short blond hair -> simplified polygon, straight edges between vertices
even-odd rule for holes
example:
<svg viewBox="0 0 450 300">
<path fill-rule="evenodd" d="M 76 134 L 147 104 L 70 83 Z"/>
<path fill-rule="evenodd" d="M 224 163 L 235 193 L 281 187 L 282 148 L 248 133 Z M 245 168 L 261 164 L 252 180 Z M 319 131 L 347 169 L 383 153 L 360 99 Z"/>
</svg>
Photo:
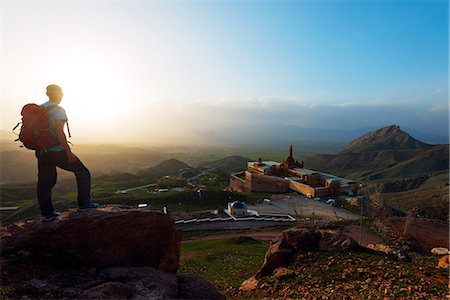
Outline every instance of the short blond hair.
<svg viewBox="0 0 450 300">
<path fill-rule="evenodd" d="M 48 85 L 46 89 L 47 94 L 61 93 L 62 91 L 61 87 L 57 85 L 53 84 L 49 85 Z"/>
</svg>

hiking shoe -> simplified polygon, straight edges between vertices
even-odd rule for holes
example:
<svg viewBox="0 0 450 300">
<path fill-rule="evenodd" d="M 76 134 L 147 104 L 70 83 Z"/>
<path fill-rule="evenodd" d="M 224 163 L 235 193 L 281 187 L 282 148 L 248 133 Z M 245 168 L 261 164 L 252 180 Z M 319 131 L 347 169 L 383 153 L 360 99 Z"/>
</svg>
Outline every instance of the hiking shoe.
<svg viewBox="0 0 450 300">
<path fill-rule="evenodd" d="M 60 214 L 59 212 L 53 211 L 53 212 L 46 216 L 43 216 L 42 219 L 43 222 L 49 222 L 57 218 Z"/>
<path fill-rule="evenodd" d="M 82 206 L 78 208 L 78 211 L 85 211 L 93 209 L 96 209 L 100 207 L 98 203 L 95 203 L 91 202 L 86 205 Z"/>
</svg>

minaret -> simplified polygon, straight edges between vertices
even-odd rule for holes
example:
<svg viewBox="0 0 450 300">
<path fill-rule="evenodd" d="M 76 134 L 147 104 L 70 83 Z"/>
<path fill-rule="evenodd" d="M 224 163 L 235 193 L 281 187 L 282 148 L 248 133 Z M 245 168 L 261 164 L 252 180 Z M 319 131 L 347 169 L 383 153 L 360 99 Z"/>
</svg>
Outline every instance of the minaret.
<svg viewBox="0 0 450 300">
<path fill-rule="evenodd" d="M 284 164 L 285 164 L 287 168 L 293 168 L 291 167 L 295 166 L 295 161 L 292 155 L 293 155 L 293 149 L 292 144 L 289 149 L 289 156 L 285 159 Z"/>
</svg>

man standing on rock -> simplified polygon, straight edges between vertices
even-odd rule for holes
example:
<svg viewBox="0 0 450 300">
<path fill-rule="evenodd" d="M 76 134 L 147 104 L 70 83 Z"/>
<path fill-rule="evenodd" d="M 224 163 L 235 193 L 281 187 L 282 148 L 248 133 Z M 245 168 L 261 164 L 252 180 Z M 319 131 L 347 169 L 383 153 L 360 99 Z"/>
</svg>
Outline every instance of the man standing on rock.
<svg viewBox="0 0 450 300">
<path fill-rule="evenodd" d="M 57 167 L 74 173 L 77 182 L 78 194 L 77 200 L 78 200 L 79 211 L 94 209 L 100 206 L 96 203 L 92 203 L 90 199 L 91 177 L 89 170 L 83 164 L 73 153 L 69 146 L 63 129 L 68 119 L 65 110 L 59 105 L 62 99 L 63 95 L 62 89 L 57 85 L 52 84 L 47 87 L 46 94 L 50 100 L 40 106 L 48 109 L 50 122 L 49 123 L 49 129 L 52 135 L 56 137 L 58 144 L 54 146 L 44 149 L 40 149 L 35 152 L 38 162 L 38 172 L 37 195 L 42 215 L 43 215 L 43 221 L 50 221 L 58 217 L 60 213 L 54 210 L 51 198 L 51 191 L 57 181 Z"/>
</svg>

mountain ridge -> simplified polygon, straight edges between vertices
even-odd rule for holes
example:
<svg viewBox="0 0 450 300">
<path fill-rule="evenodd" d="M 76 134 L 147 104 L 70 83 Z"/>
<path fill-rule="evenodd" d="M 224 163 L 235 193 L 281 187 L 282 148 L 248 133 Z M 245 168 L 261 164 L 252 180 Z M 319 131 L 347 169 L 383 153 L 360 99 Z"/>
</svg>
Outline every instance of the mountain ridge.
<svg viewBox="0 0 450 300">
<path fill-rule="evenodd" d="M 354 178 L 363 180 L 368 179 L 372 180 L 377 179 L 423 175 L 442 171 L 448 169 L 449 144 L 431 145 L 422 142 L 412 137 L 395 125 L 390 125 L 365 134 L 360 137 L 355 139 L 347 145 L 337 154 L 316 155 L 305 160 L 307 167 L 310 168 L 336 173 L 342 176 L 350 176 Z"/>
<path fill-rule="evenodd" d="M 367 133 L 353 140 L 343 148 L 343 150 L 339 153 L 359 152 L 375 150 L 400 150 L 423 149 L 431 147 L 431 145 L 422 142 L 412 137 L 398 126 L 396 125 L 390 125 Z"/>
</svg>

